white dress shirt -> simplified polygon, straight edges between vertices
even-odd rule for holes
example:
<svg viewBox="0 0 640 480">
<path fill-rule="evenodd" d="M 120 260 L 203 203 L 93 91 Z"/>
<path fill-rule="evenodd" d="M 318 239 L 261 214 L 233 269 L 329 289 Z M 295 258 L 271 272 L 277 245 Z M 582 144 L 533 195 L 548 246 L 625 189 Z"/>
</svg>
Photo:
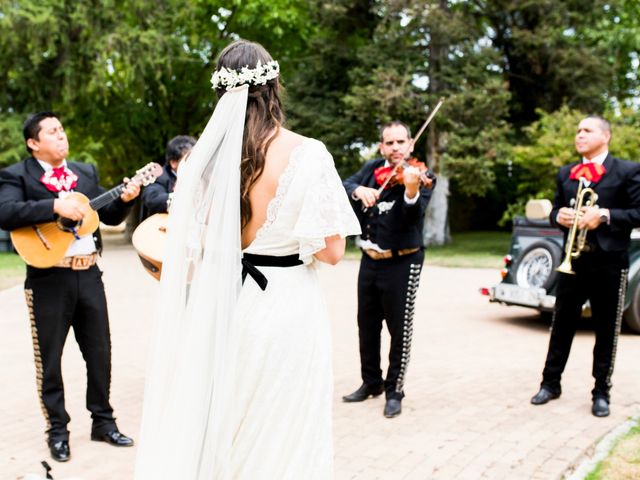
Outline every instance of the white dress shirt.
<svg viewBox="0 0 640 480">
<path fill-rule="evenodd" d="M 64 256 L 87 255 L 96 252 L 96 245 L 93 237 L 93 233 L 91 233 L 76 239 L 72 242 Z M 38 162 L 46 172 L 54 168 L 50 164 L 36 158 Z M 63 199 L 72 192 L 68 192 L 62 191 L 58 193 L 58 198 Z M 61 166 L 67 166 L 67 161 L 64 159 Z"/>
</svg>

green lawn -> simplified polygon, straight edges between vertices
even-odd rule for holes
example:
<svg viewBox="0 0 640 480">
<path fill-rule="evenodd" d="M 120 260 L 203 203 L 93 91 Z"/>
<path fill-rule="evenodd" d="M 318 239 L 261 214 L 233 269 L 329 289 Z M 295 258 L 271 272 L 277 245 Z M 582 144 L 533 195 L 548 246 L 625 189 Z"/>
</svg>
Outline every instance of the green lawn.
<svg viewBox="0 0 640 480">
<path fill-rule="evenodd" d="M 503 267 L 503 258 L 508 252 L 511 239 L 511 232 L 476 231 L 453 234 L 451 244 L 443 246 L 434 246 L 427 248 L 425 264 L 449 267 L 498 268 Z"/>
<path fill-rule="evenodd" d="M 452 241 L 449 245 L 427 247 L 425 264 L 445 267 L 472 268 L 494 268 L 499 269 L 503 267 L 503 257 L 508 253 L 511 237 L 511 232 L 476 231 L 470 232 L 456 233 L 452 235 Z M 360 258 L 360 252 L 355 246 L 349 244 L 346 257 L 353 259 Z"/>
<path fill-rule="evenodd" d="M 20 283 L 23 281 L 25 273 L 25 265 L 21 258 L 17 254 L 2 252 L 0 252 L 0 290 Z"/>
<path fill-rule="evenodd" d="M 600 462 L 592 472 L 584 480 L 630 479 L 635 479 L 640 478 L 640 421 L 635 425 L 626 435 L 617 441 L 607 458 Z"/>
</svg>

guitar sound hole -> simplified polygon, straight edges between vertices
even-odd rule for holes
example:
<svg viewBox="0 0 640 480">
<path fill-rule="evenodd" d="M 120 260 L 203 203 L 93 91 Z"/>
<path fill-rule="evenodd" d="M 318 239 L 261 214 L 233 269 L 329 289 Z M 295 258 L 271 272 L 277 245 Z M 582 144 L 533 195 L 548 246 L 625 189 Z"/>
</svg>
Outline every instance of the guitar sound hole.
<svg viewBox="0 0 640 480">
<path fill-rule="evenodd" d="M 62 217 L 57 220 L 58 225 L 61 229 L 65 231 L 70 231 L 74 228 L 79 227 L 82 223 L 82 221 L 76 221 L 66 218 Z"/>
</svg>

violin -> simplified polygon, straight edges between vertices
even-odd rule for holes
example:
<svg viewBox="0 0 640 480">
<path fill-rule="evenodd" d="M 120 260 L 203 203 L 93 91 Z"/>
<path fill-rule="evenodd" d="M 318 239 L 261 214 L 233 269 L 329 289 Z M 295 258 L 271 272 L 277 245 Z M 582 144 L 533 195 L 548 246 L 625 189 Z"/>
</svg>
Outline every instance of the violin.
<svg viewBox="0 0 640 480">
<path fill-rule="evenodd" d="M 420 173 L 420 178 L 424 186 L 433 185 L 432 181 L 435 179 L 435 175 L 430 171 L 424 163 L 420 162 L 415 158 L 411 158 L 408 160 L 404 160 L 393 166 L 380 167 L 374 171 L 376 182 L 381 186 L 377 189 L 378 199 L 381 192 L 386 188 L 391 188 L 398 184 L 403 184 L 403 172 L 404 168 L 409 166 L 417 168 Z M 411 141 L 413 147 L 442 105 L 445 100 L 441 98 L 431 112 L 426 120 L 421 127 L 416 135 Z M 366 212 L 370 208 L 363 205 L 362 211 Z M 375 200 L 371 206 L 375 205 Z"/>
<path fill-rule="evenodd" d="M 408 167 L 413 167 L 417 168 L 423 185 L 427 185 L 429 181 L 434 179 L 435 175 L 428 168 L 425 164 L 414 157 L 410 158 L 410 159 L 402 161 L 393 167 L 392 165 L 380 167 L 374 170 L 374 174 L 377 184 L 380 185 L 379 192 L 385 189 L 389 189 L 404 182 L 403 175 L 404 169 Z"/>
</svg>

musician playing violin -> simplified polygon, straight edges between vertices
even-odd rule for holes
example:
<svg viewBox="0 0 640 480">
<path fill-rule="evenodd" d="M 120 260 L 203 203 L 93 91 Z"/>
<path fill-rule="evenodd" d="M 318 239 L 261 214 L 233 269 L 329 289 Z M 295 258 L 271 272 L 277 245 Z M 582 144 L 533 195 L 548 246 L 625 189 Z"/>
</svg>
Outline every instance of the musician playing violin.
<svg viewBox="0 0 640 480">
<path fill-rule="evenodd" d="M 401 402 L 404 396 L 404 382 L 410 354 L 414 304 L 424 257 L 423 234 L 425 212 L 435 183 L 435 178 L 423 163 L 409 158 L 414 146 L 408 126 L 398 120 L 382 126 L 379 148 L 382 157 L 368 162 L 356 173 L 343 182 L 363 230 L 358 244 L 363 252 L 358 279 L 358 322 L 362 385 L 354 392 L 343 397 L 344 402 L 357 402 L 385 393 L 386 399 L 384 414 L 388 419 L 401 414 Z M 380 337 L 383 321 L 385 321 L 391 337 L 389 356 L 389 368 L 384 380 L 380 366 Z"/>
</svg>

